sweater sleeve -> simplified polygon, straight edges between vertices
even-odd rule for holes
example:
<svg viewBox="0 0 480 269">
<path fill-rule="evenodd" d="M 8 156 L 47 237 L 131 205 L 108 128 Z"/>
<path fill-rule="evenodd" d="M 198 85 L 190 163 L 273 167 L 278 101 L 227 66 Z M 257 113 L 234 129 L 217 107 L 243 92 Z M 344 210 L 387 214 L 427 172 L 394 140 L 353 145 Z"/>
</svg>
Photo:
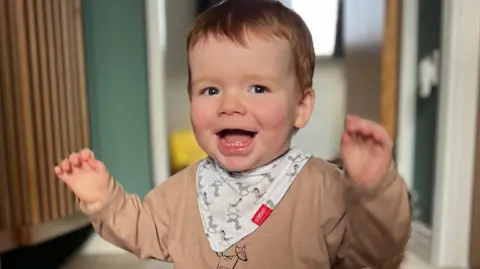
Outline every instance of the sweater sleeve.
<svg viewBox="0 0 480 269">
<path fill-rule="evenodd" d="M 403 254 L 411 232 L 411 211 L 407 188 L 403 179 L 392 164 L 391 168 L 384 179 L 374 188 L 368 191 L 360 190 L 351 179 L 345 178 L 344 173 L 340 174 L 343 187 L 339 193 L 343 198 L 342 208 L 336 225 L 327 236 L 327 246 L 330 242 L 329 250 L 335 249 L 335 256 L 332 260 L 332 268 L 338 269 L 355 268 L 378 268 Z"/>
<path fill-rule="evenodd" d="M 100 236 L 107 241 L 136 255 L 140 258 L 145 259 L 149 258 L 164 261 L 170 261 L 167 232 L 169 228 L 169 218 L 168 209 L 166 205 L 161 186 L 158 187 L 149 192 L 143 202 L 138 196 L 126 193 L 122 187 L 112 179 L 111 181 L 108 195 L 102 200 L 95 204 L 85 204 L 80 201 L 80 209 L 89 216 L 95 230 Z"/>
</svg>

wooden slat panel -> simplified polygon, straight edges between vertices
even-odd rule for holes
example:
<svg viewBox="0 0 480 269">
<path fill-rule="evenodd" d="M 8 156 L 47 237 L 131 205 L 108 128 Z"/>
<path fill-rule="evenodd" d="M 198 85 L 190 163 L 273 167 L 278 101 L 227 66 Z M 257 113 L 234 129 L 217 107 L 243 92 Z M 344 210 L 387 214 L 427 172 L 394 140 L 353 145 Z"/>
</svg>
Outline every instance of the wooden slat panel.
<svg viewBox="0 0 480 269">
<path fill-rule="evenodd" d="M 43 107 L 43 121 L 45 128 L 45 154 L 43 154 L 46 161 L 46 172 L 49 194 L 48 200 L 50 208 L 50 215 L 52 219 L 57 219 L 59 215 L 58 202 L 58 196 L 56 188 L 57 184 L 56 178 L 53 172 L 53 168 L 56 163 L 54 147 L 54 132 L 52 111 L 53 111 L 51 99 L 51 86 L 52 86 L 49 65 L 51 57 L 55 50 L 49 50 L 54 46 L 49 46 L 51 41 L 47 42 L 47 34 L 51 27 L 48 27 L 48 16 L 45 5 L 46 1 L 41 1 L 35 1 L 36 8 L 38 30 L 40 59 L 41 82 L 41 87 L 42 99 L 41 103 Z M 53 58 L 52 63 L 55 62 Z"/>
<path fill-rule="evenodd" d="M 72 38 L 73 33 L 72 14 L 73 0 L 68 1 L 62 1 L 62 23 L 63 27 L 62 29 L 63 43 L 65 50 L 65 71 L 66 89 L 65 87 L 68 118 L 69 152 L 78 151 L 79 147 L 79 142 L 77 138 L 78 131 L 79 129 L 77 123 L 77 105 L 78 99 L 76 95 L 77 84 L 75 70 L 75 39 Z M 73 193 L 69 190 L 67 192 L 67 206 L 69 214 L 73 214 L 75 211 L 75 206 Z"/>
<path fill-rule="evenodd" d="M 0 100 L 0 253 L 11 250 L 17 246 L 12 227 L 10 196 L 7 183 L 7 176 L 6 145 L 4 121 L 2 106 L 2 102 Z M 0 46 L 6 46 L 8 40 L 4 39 L 6 28 L 4 23 L 3 25 L 2 15 L 5 19 L 5 8 L 4 1 L 0 0 Z M 5 80 L 3 70 L 4 69 L 0 68 L 0 87 L 6 85 L 2 82 Z M 0 54 L 1 58 L 4 54 Z"/>
<path fill-rule="evenodd" d="M 83 148 L 90 147 L 90 133 L 88 116 L 87 95 L 86 83 L 85 64 L 84 46 L 83 33 L 82 21 L 81 4 L 81 0 L 75 0 L 75 17 L 74 15 L 77 37 L 76 35 L 77 49 L 79 82 L 80 98 L 82 128 Z"/>
<path fill-rule="evenodd" d="M 2 121 L 1 130 L 4 141 L 3 144 L 4 148 L 4 152 L 9 158 L 5 160 L 5 166 L 4 173 L 6 173 L 7 181 L 9 188 L 9 207 L 11 221 L 12 225 L 18 225 L 22 223 L 22 209 L 23 201 L 21 198 L 21 193 L 18 169 L 16 169 L 18 162 L 18 152 L 16 149 L 17 136 L 16 135 L 16 127 L 14 121 L 15 117 L 14 98 L 12 92 L 14 85 L 12 69 L 12 62 L 11 55 L 9 51 L 12 46 L 11 42 L 10 33 L 12 31 L 9 13 L 10 9 L 7 1 L 0 1 L 0 72 L 2 76 L 1 83 L 0 101 L 2 104 L 0 105 Z"/>
<path fill-rule="evenodd" d="M 73 93 L 72 66 L 72 52 L 69 37 L 70 23 L 68 17 L 68 5 L 70 1 L 61 1 L 60 4 L 61 21 L 62 29 L 62 41 L 64 53 L 65 81 L 65 96 L 64 103 L 67 105 L 66 110 L 67 122 L 66 122 L 68 133 L 68 154 L 75 150 L 76 146 L 75 135 L 75 123 Z M 73 214 L 74 210 L 73 202 L 73 198 L 70 190 L 67 190 L 66 198 L 67 208 L 67 214 Z"/>
<path fill-rule="evenodd" d="M 72 90 L 71 94 L 73 107 L 73 114 L 71 115 L 74 120 L 74 136 L 75 146 L 73 150 L 77 150 L 81 149 L 82 145 L 82 132 L 81 111 L 79 79 L 78 67 L 77 44 L 76 22 L 75 15 L 76 15 L 75 8 L 75 2 L 73 1 L 68 1 L 67 6 L 68 32 L 68 36 L 70 51 L 71 70 Z"/>
<path fill-rule="evenodd" d="M 85 65 L 85 60 L 84 47 L 82 15 L 81 4 L 81 0 L 74 0 L 74 7 L 73 14 L 75 33 L 76 35 L 73 39 L 75 40 L 77 52 L 77 61 L 78 87 L 79 104 L 80 120 L 81 143 L 80 148 L 90 148 L 90 132 L 88 115 L 87 96 L 86 82 Z M 75 203 L 77 209 L 78 211 L 78 203 Z"/>
<path fill-rule="evenodd" d="M 29 51 L 29 66 L 31 94 L 33 98 L 30 101 L 33 106 L 34 126 L 33 133 L 35 149 L 36 149 L 36 155 L 27 157 L 34 159 L 38 170 L 37 178 L 35 177 L 30 180 L 35 180 L 40 187 L 40 203 L 41 221 L 50 221 L 50 210 L 48 198 L 49 197 L 46 167 L 46 159 L 44 155 L 45 150 L 43 112 L 42 96 L 40 90 L 41 83 L 40 82 L 39 54 L 38 49 L 37 22 L 34 1 L 26 1 L 26 10 L 27 26 L 28 32 L 27 36 Z"/>
<path fill-rule="evenodd" d="M 60 125 L 61 137 L 57 138 L 60 148 L 61 156 L 59 160 L 68 155 L 69 153 L 68 127 L 67 108 L 65 93 L 66 86 L 65 77 L 65 70 L 64 49 L 62 39 L 62 30 L 61 7 L 61 2 L 64 0 L 54 0 L 53 3 L 54 32 L 57 64 L 58 92 L 58 100 L 54 100 L 59 104 Z M 67 187 L 59 181 L 59 200 L 61 216 L 66 216 L 68 210 L 66 201 L 67 197 Z"/>
<path fill-rule="evenodd" d="M 14 226 L 22 225 L 26 220 L 27 203 L 23 199 L 23 193 L 25 193 L 22 182 L 25 177 L 25 171 L 18 169 L 21 167 L 20 152 L 22 150 L 21 143 L 21 134 L 17 127 L 21 121 L 18 111 L 18 99 L 16 93 L 19 87 L 19 74 L 15 71 L 18 69 L 17 52 L 18 48 L 15 36 L 16 32 L 14 9 L 14 2 L 11 0 L 1 2 L 5 8 L 4 13 L 0 18 L 2 22 L 0 25 L 7 30 L 2 31 L 3 39 L 8 41 L 1 49 L 2 73 L 4 76 L 2 91 L 3 113 L 5 125 L 5 137 L 8 142 L 6 145 L 6 152 L 9 157 L 7 160 L 7 166 L 9 185 L 11 196 L 12 217 Z"/>
<path fill-rule="evenodd" d="M 3 130 L 0 129 L 0 231 L 12 228 L 12 222 L 10 208 L 10 197 L 8 189 L 7 180 L 7 163 L 6 148 L 5 146 L 6 142 Z M 0 127 L 4 125 L 2 111 L 2 105 L 0 101 Z M 0 75 L 0 84 L 2 80 L 3 82 L 3 77 Z M 3 40 L 0 38 L 0 45 L 3 44 Z"/>
<path fill-rule="evenodd" d="M 69 1 L 67 6 L 68 10 L 67 16 L 69 23 L 69 31 L 68 29 L 71 52 L 72 82 L 72 88 L 73 110 L 74 126 L 75 146 L 74 150 L 80 150 L 82 147 L 82 129 L 81 112 L 80 91 L 79 78 L 77 48 L 76 18 L 75 1 Z M 70 195 L 69 199 L 71 203 L 71 209 L 74 213 L 77 210 L 75 198 L 74 194 L 70 191 Z"/>
<path fill-rule="evenodd" d="M 3 104 L 2 104 L 1 100 L 4 95 L 0 94 L 0 231 L 12 228 L 12 222 L 10 208 L 10 202 L 7 181 L 8 176 L 7 171 L 8 163 L 7 165 L 6 144 L 6 134 L 5 130 L 6 124 L 4 118 Z M 6 3 L 2 0 L 0 3 L 0 45 L 2 48 L 8 46 L 7 31 L 5 19 L 6 17 Z M 4 76 L 8 75 L 4 73 L 4 62 L 9 59 L 4 59 L 5 54 L 3 52 L 5 48 L 0 51 L 0 59 L 2 59 L 0 66 L 0 86 L 3 92 L 11 79 Z"/>
<path fill-rule="evenodd" d="M 75 0 L 74 21 L 75 19 L 76 36 L 75 38 L 77 46 L 77 54 L 78 60 L 77 60 L 79 80 L 79 89 L 81 120 L 82 144 L 82 148 L 90 148 L 90 133 L 88 116 L 87 95 L 86 83 L 85 64 L 84 46 L 83 33 L 82 21 L 81 4 L 81 0 Z"/>
<path fill-rule="evenodd" d="M 76 211 L 74 195 L 53 175 L 53 166 L 72 151 L 89 146 L 89 134 L 83 47 L 83 34 L 81 24 L 80 0 L 0 0 L 0 170 L 0 251 L 19 243 L 29 245 L 43 241 L 86 224 L 88 220 L 82 217 L 79 221 L 65 221 L 68 215 L 74 216 Z"/>
<path fill-rule="evenodd" d="M 55 30 L 54 23 L 55 25 L 54 14 L 54 0 L 45 0 L 46 29 L 47 36 L 48 58 L 49 67 L 48 69 L 50 85 L 49 91 L 52 114 L 53 135 L 52 139 L 53 145 L 55 163 L 57 163 L 63 158 L 62 143 L 61 123 L 60 114 L 61 112 L 59 100 L 59 81 L 57 69 L 58 62 L 57 58 L 57 47 L 58 45 L 56 41 Z M 57 201 L 56 216 L 64 216 L 65 208 L 63 205 L 62 198 L 65 191 L 64 184 L 55 178 L 55 183 L 50 186 L 50 193 L 56 193 L 56 197 L 54 199 Z"/>
<path fill-rule="evenodd" d="M 38 170 L 35 161 L 36 152 L 34 140 L 34 129 L 33 112 L 31 106 L 31 84 L 29 68 L 29 63 L 27 43 L 27 28 L 25 14 L 25 1 L 21 0 L 14 1 L 14 12 L 17 36 L 16 37 L 18 49 L 18 67 L 20 87 L 19 89 L 20 101 L 18 109 L 21 114 L 21 135 L 24 146 L 23 151 L 21 151 L 23 166 L 26 171 L 26 176 L 24 198 L 28 203 L 28 212 L 24 212 L 27 220 L 27 224 L 37 224 L 41 221 L 39 202 L 39 192 L 38 194 L 39 185 L 36 179 L 38 175 Z"/>
</svg>

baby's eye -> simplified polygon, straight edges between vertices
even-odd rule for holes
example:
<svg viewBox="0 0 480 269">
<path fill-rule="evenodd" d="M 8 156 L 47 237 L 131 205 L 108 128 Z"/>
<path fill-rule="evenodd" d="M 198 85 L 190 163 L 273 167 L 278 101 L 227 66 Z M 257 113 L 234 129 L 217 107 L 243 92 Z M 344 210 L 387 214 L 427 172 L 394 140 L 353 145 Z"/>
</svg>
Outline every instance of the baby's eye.
<svg viewBox="0 0 480 269">
<path fill-rule="evenodd" d="M 251 85 L 250 91 L 253 93 L 259 94 L 268 92 L 268 90 L 265 86 L 257 85 L 253 85 L 252 87 Z"/>
<path fill-rule="evenodd" d="M 219 90 L 217 88 L 213 87 L 208 87 L 201 91 L 201 94 L 204 95 L 215 95 L 219 94 Z"/>
</svg>

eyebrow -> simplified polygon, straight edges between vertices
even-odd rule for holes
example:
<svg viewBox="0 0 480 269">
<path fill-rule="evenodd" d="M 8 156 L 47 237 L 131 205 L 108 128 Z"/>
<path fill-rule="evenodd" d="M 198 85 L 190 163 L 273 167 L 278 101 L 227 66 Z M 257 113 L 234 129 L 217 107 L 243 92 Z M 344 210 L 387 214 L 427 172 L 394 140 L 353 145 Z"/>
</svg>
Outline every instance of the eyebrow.
<svg viewBox="0 0 480 269">
<path fill-rule="evenodd" d="M 202 76 L 198 78 L 193 80 L 192 78 L 191 84 L 192 86 L 200 83 L 206 81 L 216 81 L 210 77 L 204 76 Z"/>
</svg>

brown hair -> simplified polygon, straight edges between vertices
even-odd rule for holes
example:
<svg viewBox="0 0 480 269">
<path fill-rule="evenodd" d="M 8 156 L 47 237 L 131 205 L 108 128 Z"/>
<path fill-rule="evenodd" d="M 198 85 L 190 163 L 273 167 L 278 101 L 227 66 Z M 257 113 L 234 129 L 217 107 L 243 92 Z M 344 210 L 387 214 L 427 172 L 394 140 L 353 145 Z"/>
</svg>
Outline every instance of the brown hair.
<svg viewBox="0 0 480 269">
<path fill-rule="evenodd" d="M 275 37 L 287 39 L 291 45 L 294 58 L 294 65 L 300 88 L 304 89 L 312 87 L 312 79 L 315 63 L 315 55 L 311 33 L 303 20 L 299 15 L 276 0 L 226 0 L 199 15 L 189 33 L 187 41 L 187 50 L 189 51 L 203 39 L 211 35 L 218 37 L 224 37 L 245 46 L 245 36 L 248 31 L 268 38 Z M 189 91 L 190 89 L 190 70 L 189 68 Z"/>
</svg>

